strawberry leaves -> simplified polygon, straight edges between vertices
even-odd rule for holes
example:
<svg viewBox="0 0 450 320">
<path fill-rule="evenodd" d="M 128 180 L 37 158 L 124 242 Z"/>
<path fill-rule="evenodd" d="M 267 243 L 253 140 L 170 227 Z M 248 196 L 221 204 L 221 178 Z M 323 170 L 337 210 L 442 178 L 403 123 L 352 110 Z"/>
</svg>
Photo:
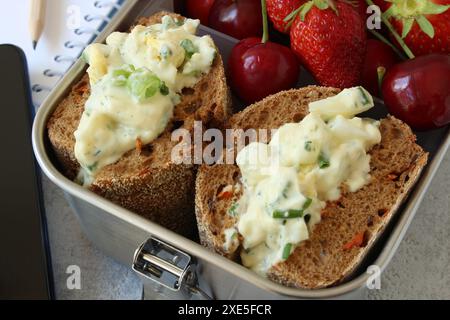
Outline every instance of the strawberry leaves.
<svg viewBox="0 0 450 320">
<path fill-rule="evenodd" d="M 330 6 L 335 12 L 336 10 L 336 8 L 333 2 L 334 1 L 319 0 L 315 0 L 317 1 L 313 1 L 315 6 L 319 9 L 322 10 L 328 9 Z"/>
<path fill-rule="evenodd" d="M 434 34 L 435 34 L 434 28 L 427 18 L 423 15 L 420 15 L 415 19 L 422 31 L 427 34 L 430 38 L 434 38 Z"/>
<path fill-rule="evenodd" d="M 450 8 L 450 5 L 443 5 L 437 4 L 429 0 L 427 0 L 423 9 L 423 12 L 421 12 L 425 15 L 434 15 L 443 13 L 448 9 Z"/>
<path fill-rule="evenodd" d="M 314 2 L 310 1 L 310 2 L 305 3 L 301 9 L 299 15 L 300 13 L 300 18 L 303 22 L 305 20 L 306 16 L 306 15 L 311 9 L 314 6 Z"/>
<path fill-rule="evenodd" d="M 415 20 L 413 19 L 415 18 L 407 18 L 409 19 L 404 19 L 403 22 L 402 38 L 404 39 L 408 34 L 411 30 Z"/>
<path fill-rule="evenodd" d="M 336 7 L 334 0 L 310 0 L 299 7 L 284 18 L 284 22 L 288 22 L 286 29 L 290 27 L 297 16 L 298 14 L 302 22 L 303 21 L 304 21 L 308 13 L 314 6 L 321 10 L 331 9 L 337 14 L 335 15 L 339 15 L 339 13 Z"/>
<path fill-rule="evenodd" d="M 401 20 L 403 25 L 402 34 L 402 38 L 405 38 L 411 30 L 415 21 L 422 31 L 430 38 L 434 38 L 435 31 L 433 26 L 426 16 L 429 15 L 438 15 L 447 11 L 450 7 L 450 5 L 443 5 L 434 3 L 432 0 L 389 0 L 387 1 L 393 3 L 388 10 L 382 14 L 387 19 L 394 17 Z"/>
<path fill-rule="evenodd" d="M 392 6 L 391 7 L 381 15 L 381 19 L 393 36 L 397 41 L 407 56 L 407 57 L 411 59 L 415 58 L 414 54 L 413 53 L 406 44 L 403 40 L 403 38 L 397 33 L 392 25 L 389 21 L 388 17 L 392 16 Z M 371 0 L 366 0 L 366 3 L 370 6 L 374 5 L 373 1 Z M 396 1 L 398 0 L 387 0 L 390 2 Z M 400 0 L 398 1 L 402 1 L 404 0 Z M 413 0 L 411 1 L 415 1 L 417 0 Z"/>
</svg>

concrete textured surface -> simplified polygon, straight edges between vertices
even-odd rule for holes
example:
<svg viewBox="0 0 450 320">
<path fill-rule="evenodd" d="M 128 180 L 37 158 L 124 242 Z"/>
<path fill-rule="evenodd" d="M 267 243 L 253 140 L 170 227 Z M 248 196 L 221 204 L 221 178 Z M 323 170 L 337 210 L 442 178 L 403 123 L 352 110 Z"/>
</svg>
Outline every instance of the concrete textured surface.
<svg viewBox="0 0 450 320">
<path fill-rule="evenodd" d="M 142 295 L 142 285 L 131 269 L 117 263 L 97 250 L 83 234 L 76 216 L 68 205 L 61 189 L 43 176 L 44 196 L 52 261 L 56 299 L 140 299 Z M 71 266 L 79 266 L 81 289 L 68 289 L 67 280 L 71 284 L 70 277 L 73 273 L 67 273 Z"/>
<path fill-rule="evenodd" d="M 405 237 L 392 261 L 381 277 L 381 289 L 368 291 L 366 299 L 450 299 L 450 152 L 448 152 L 429 189 Z M 82 233 L 78 222 L 74 214 L 68 206 L 61 190 L 51 183 L 48 179 L 44 178 L 44 190 L 51 250 L 53 258 L 53 265 L 57 299 L 140 299 L 142 292 L 142 285 L 131 269 L 117 263 L 94 248 Z M 67 280 L 70 274 L 66 273 L 67 268 L 72 265 L 79 266 L 81 271 L 81 289 L 68 289 Z"/>
</svg>

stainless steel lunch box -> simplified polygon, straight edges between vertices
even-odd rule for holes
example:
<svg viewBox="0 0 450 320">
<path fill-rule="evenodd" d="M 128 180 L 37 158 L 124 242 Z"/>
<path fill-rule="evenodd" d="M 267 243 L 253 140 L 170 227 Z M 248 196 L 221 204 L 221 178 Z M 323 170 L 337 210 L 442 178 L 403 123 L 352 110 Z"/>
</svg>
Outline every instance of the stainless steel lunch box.
<svg viewBox="0 0 450 320">
<path fill-rule="evenodd" d="M 330 288 L 315 290 L 304 290 L 285 287 L 263 278 L 242 266 L 208 250 L 199 244 L 162 227 L 106 200 L 65 178 L 57 169 L 47 140 L 46 125 L 48 119 L 54 109 L 71 87 L 85 72 L 85 62 L 78 60 L 41 106 L 35 118 L 32 135 L 33 145 L 36 157 L 44 173 L 56 184 L 64 190 L 68 201 L 78 217 L 84 231 L 90 240 L 100 249 L 120 262 L 131 267 L 140 274 L 144 282 L 145 296 L 155 298 L 182 298 L 191 299 L 206 298 L 229 299 L 285 299 L 331 298 L 346 299 L 363 298 L 367 283 L 371 281 L 373 274 L 367 271 L 368 266 L 375 265 L 384 270 L 396 251 L 411 222 L 426 191 L 450 143 L 450 129 L 446 128 L 426 133 L 417 133 L 419 144 L 430 153 L 430 161 L 407 201 L 396 215 L 363 262 L 360 267 L 346 282 Z M 97 42 L 103 42 L 107 35 L 116 30 L 126 30 L 140 16 L 147 16 L 162 9 L 171 9 L 171 1 L 158 0 L 154 1 L 128 0 L 104 31 L 97 38 Z M 202 26 L 200 32 L 211 34 L 225 60 L 236 40 Z M 378 108 L 373 117 L 382 117 L 384 108 Z"/>
</svg>

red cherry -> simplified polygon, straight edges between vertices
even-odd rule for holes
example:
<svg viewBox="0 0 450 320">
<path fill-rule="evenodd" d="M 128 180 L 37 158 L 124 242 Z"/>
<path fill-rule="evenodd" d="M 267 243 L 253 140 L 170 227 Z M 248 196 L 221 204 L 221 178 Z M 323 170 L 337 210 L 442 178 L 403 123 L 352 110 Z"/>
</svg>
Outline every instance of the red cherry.
<svg viewBox="0 0 450 320">
<path fill-rule="evenodd" d="M 230 56 L 228 65 L 232 88 L 236 94 L 248 104 L 258 101 L 271 94 L 294 87 L 299 77 L 300 70 L 298 61 L 294 53 L 287 47 L 271 42 L 261 43 L 261 38 L 248 38 L 239 42 L 233 49 Z"/>
<path fill-rule="evenodd" d="M 190 18 L 200 19 L 201 23 L 204 25 L 208 25 L 208 19 L 210 11 L 211 8 L 214 3 L 214 0 L 187 0 L 186 3 L 186 7 L 187 13 Z"/>
<path fill-rule="evenodd" d="M 395 116 L 408 124 L 415 129 L 420 130 L 424 130 L 436 128 L 444 126 L 450 123 L 450 55 L 432 54 L 425 56 L 421 56 L 411 60 L 395 65 L 387 72 L 382 85 L 382 91 L 385 102 L 390 112 Z"/>
<path fill-rule="evenodd" d="M 378 40 L 368 39 L 367 44 L 367 51 L 361 75 L 362 79 L 362 83 L 363 87 L 367 89 L 370 93 L 376 96 L 380 96 L 380 91 L 379 89 L 377 67 L 384 67 L 387 72 L 392 66 L 398 62 L 397 54 L 386 44 Z"/>
<path fill-rule="evenodd" d="M 238 39 L 243 39 L 249 37 L 260 36 L 262 33 L 262 27 L 261 0 L 216 0 L 210 10 L 209 21 L 209 26 L 215 29 Z"/>
</svg>

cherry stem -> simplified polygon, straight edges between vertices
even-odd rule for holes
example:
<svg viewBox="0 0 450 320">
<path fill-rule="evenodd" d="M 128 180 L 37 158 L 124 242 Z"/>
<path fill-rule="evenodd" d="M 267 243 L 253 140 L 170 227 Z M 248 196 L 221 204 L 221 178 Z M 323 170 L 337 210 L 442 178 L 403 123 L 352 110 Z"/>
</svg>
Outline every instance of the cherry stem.
<svg viewBox="0 0 450 320">
<path fill-rule="evenodd" d="M 263 23 L 263 32 L 262 41 L 261 41 L 263 44 L 267 42 L 269 39 L 268 21 L 267 12 L 266 0 L 261 0 L 262 13 Z"/>
<path fill-rule="evenodd" d="M 394 45 L 381 34 L 378 32 L 374 30 L 370 30 L 369 28 L 369 32 L 371 33 L 378 39 L 382 42 L 389 46 L 402 60 L 405 60 L 405 57 L 403 53 Z"/>
<path fill-rule="evenodd" d="M 377 69 L 377 74 L 378 84 L 380 95 L 382 91 L 382 85 L 386 71 L 385 67 L 381 66 L 380 65 Z"/>
<path fill-rule="evenodd" d="M 415 57 L 411 50 L 409 48 L 398 33 L 396 31 L 393 27 L 392 25 L 386 17 L 382 14 L 381 15 L 381 19 L 383 22 L 387 27 L 399 44 L 402 48 L 409 59 L 414 59 Z M 369 6 L 373 6 L 374 4 L 372 0 L 366 0 L 366 2 Z"/>
</svg>

